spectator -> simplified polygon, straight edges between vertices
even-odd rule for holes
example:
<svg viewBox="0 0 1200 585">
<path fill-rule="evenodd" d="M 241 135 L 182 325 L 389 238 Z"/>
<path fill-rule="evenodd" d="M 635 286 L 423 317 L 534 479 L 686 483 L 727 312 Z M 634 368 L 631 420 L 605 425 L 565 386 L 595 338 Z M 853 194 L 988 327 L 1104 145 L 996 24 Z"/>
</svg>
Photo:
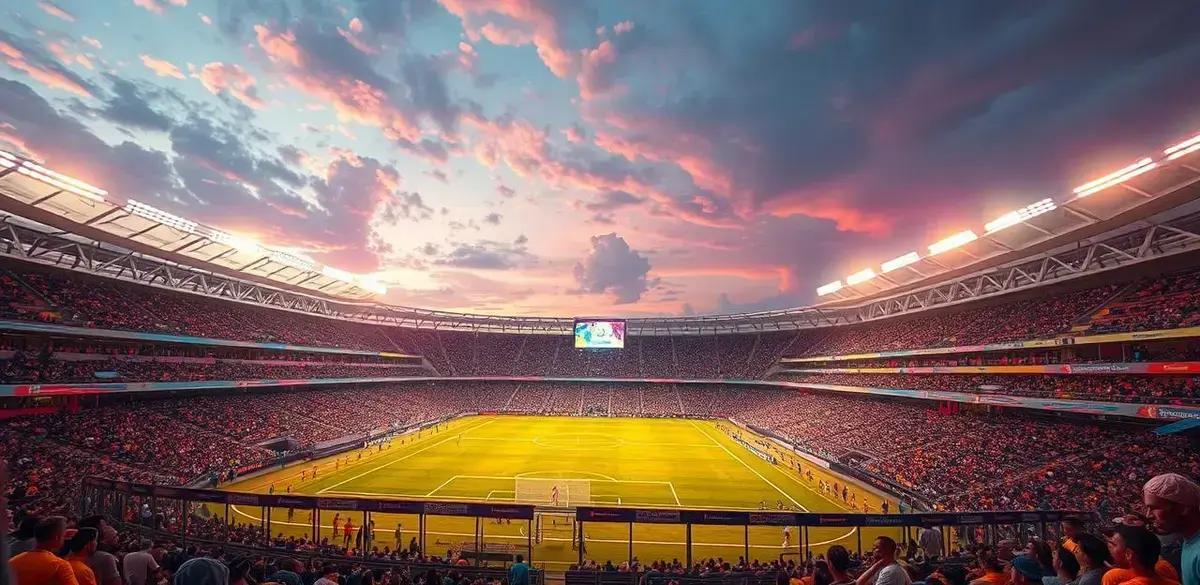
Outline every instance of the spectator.
<svg viewBox="0 0 1200 585">
<path fill-rule="evenodd" d="M 1078 533 L 1073 541 L 1076 545 L 1074 553 L 1080 567 L 1079 576 L 1071 585 L 1101 585 L 1103 576 L 1107 568 L 1107 564 L 1110 559 L 1107 545 L 1105 541 L 1094 535 L 1086 533 Z M 1066 541 L 1064 540 L 1063 548 L 1066 548 Z"/>
<path fill-rule="evenodd" d="M 338 585 L 338 579 L 339 573 L 337 567 L 332 563 L 326 563 L 323 568 L 320 578 L 315 581 L 314 585 Z"/>
<path fill-rule="evenodd" d="M 1080 567 L 1075 555 L 1061 545 L 1053 551 L 1053 567 L 1056 574 L 1052 577 L 1043 577 L 1043 585 L 1066 585 L 1073 582 L 1078 578 Z"/>
<path fill-rule="evenodd" d="M 36 541 L 34 537 L 35 529 L 41 519 L 33 515 L 28 515 L 21 520 L 16 531 L 6 536 L 9 544 L 9 551 L 11 556 L 15 556 L 24 552 L 34 549 L 36 545 Z"/>
<path fill-rule="evenodd" d="M 66 518 L 55 516 L 40 520 L 34 530 L 35 548 L 15 556 L 9 561 L 12 575 L 19 585 L 79 585 L 70 563 L 55 554 L 63 547 L 65 539 Z"/>
<path fill-rule="evenodd" d="M 79 528 L 66 544 L 66 558 L 71 567 L 79 585 L 98 585 L 96 576 L 87 563 L 88 560 L 95 551 L 98 543 L 98 535 L 95 528 Z"/>
<path fill-rule="evenodd" d="M 1018 555 L 1012 559 L 1010 566 L 1009 577 L 1012 585 L 1041 585 L 1044 572 L 1040 563 L 1034 558 L 1027 555 Z"/>
<path fill-rule="evenodd" d="M 918 538 L 919 545 L 925 556 L 926 560 L 933 561 L 942 556 L 943 552 L 943 537 L 940 528 L 932 526 L 921 529 Z"/>
<path fill-rule="evenodd" d="M 1120 525 L 1110 537 L 1108 543 L 1109 553 L 1115 565 L 1109 572 L 1120 572 L 1120 576 L 1114 579 L 1120 585 L 1179 585 L 1179 582 L 1162 575 L 1155 569 L 1160 559 L 1161 544 L 1158 538 L 1146 528 L 1140 527 Z"/>
<path fill-rule="evenodd" d="M 874 556 L 874 563 L 857 578 L 856 585 L 911 585 L 911 580 L 908 574 L 896 560 L 897 548 L 896 542 L 892 538 L 885 536 L 880 536 L 875 540 L 873 552 Z"/>
<path fill-rule="evenodd" d="M 231 585 L 229 569 L 221 562 L 211 558 L 203 557 L 186 560 L 174 575 L 172 581 L 172 585 Z"/>
<path fill-rule="evenodd" d="M 154 544 L 149 540 L 141 540 L 138 551 L 126 554 L 123 560 L 123 572 L 127 585 L 153 585 L 157 583 L 157 578 L 160 568 L 151 550 Z"/>
<path fill-rule="evenodd" d="M 1183 540 L 1180 561 L 1176 566 L 1184 585 L 1200 585 L 1200 486 L 1184 476 L 1174 473 L 1166 473 L 1150 479 L 1143 488 L 1143 499 L 1149 515 L 1156 529 L 1167 535 L 1174 535 Z"/>
<path fill-rule="evenodd" d="M 529 585 L 529 567 L 524 562 L 523 555 L 518 554 L 515 561 L 508 571 L 508 585 Z"/>
<path fill-rule="evenodd" d="M 826 555 L 828 562 L 830 572 L 833 580 L 831 585 L 848 585 L 856 581 L 849 572 L 851 565 L 851 560 L 849 552 L 845 547 L 838 545 L 834 545 L 829 548 Z"/>
<path fill-rule="evenodd" d="M 111 553 L 117 545 L 117 532 L 101 515 L 86 517 L 78 523 L 81 529 L 87 528 L 95 529 L 98 533 L 97 547 L 87 560 L 88 567 L 92 570 L 98 585 L 123 585 L 118 568 L 117 558 Z"/>
<path fill-rule="evenodd" d="M 970 585 L 1008 585 L 1009 581 L 1009 576 L 1005 574 L 1004 565 L 997 557 L 990 553 L 980 559 L 980 567 L 982 571 L 982 575 L 974 580 L 970 581 Z"/>
<path fill-rule="evenodd" d="M 302 581 L 300 575 L 303 571 L 303 567 L 301 563 L 294 559 L 285 557 L 276 562 L 277 570 L 267 578 L 270 581 L 279 583 L 282 585 L 302 585 Z"/>
</svg>

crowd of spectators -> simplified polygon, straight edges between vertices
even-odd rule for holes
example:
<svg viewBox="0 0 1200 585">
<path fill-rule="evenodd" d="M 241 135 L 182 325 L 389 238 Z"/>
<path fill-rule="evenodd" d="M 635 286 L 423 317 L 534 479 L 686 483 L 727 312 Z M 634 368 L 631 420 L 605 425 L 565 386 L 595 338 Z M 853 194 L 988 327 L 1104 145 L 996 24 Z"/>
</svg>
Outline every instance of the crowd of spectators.
<svg viewBox="0 0 1200 585">
<path fill-rule="evenodd" d="M 849 394 L 721 385 L 536 383 L 443 382 L 325 390 L 283 391 L 150 399 L 57 414 L 16 418 L 0 423 L 0 440 L 26 497 L 45 496 L 50 502 L 69 500 L 76 485 L 60 479 L 67 464 L 93 473 L 179 484 L 210 474 L 260 466 L 281 454 L 273 442 L 286 437 L 291 451 L 370 430 L 403 427 L 464 412 L 509 412 L 541 414 L 729 417 L 776 435 L 813 454 L 844 463 L 944 509 L 1070 506 L 1081 498 L 1101 498 L 1120 503 L 1147 465 L 1200 473 L 1200 458 L 1182 439 L 1152 435 L 1143 428 L 1050 420 L 1012 414 L 945 413 L 933 403 L 891 400 Z M 1086 494 L 1063 483 L 1064 476 L 1090 487 Z M 1144 453 L 1145 457 L 1105 458 L 1113 452 Z"/>
<path fill-rule="evenodd" d="M 978 393 L 1052 398 L 1092 400 L 1101 401 L 1190 405 L 1200 403 L 1200 378 L 1189 375 L 1128 375 L 1054 374 L 1032 375 L 1010 374 L 959 374 L 953 373 L 921 374 L 842 373 L 812 372 L 798 373 L 783 371 L 776 378 L 790 382 L 879 388 Z"/>
</svg>

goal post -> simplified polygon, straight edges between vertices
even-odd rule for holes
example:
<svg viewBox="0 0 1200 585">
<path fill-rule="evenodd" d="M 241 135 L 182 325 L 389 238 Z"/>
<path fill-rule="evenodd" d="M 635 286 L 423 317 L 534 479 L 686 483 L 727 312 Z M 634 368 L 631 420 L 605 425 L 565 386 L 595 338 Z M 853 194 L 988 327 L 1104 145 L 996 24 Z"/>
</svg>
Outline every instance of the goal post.
<svg viewBox="0 0 1200 585">
<path fill-rule="evenodd" d="M 533 478 L 515 477 L 514 497 L 515 503 L 532 504 L 537 506 L 569 508 L 582 505 L 587 505 L 592 502 L 591 489 L 591 480 L 580 479 Z"/>
</svg>

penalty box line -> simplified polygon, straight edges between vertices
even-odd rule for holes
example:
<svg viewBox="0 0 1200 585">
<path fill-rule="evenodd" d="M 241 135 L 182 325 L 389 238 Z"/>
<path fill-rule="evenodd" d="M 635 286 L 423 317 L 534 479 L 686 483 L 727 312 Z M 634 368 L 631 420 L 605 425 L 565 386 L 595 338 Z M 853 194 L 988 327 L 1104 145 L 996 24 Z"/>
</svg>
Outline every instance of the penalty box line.
<svg viewBox="0 0 1200 585">
<path fill-rule="evenodd" d="M 597 478 L 535 478 L 550 481 L 556 480 L 569 481 L 581 480 L 610 483 L 665 485 L 669 486 L 678 506 L 679 502 L 672 483 L 668 481 L 644 480 L 626 480 L 618 479 L 607 476 Z M 454 475 L 423 496 L 432 498 L 437 492 L 459 479 L 504 480 L 531 479 L 527 476 L 505 476 L 483 475 Z"/>
<path fill-rule="evenodd" d="M 478 425 L 462 431 L 456 435 L 452 435 L 442 440 L 426 446 L 403 456 L 341 481 L 321 489 L 316 493 L 321 494 L 331 491 L 335 488 L 378 471 L 428 450 L 453 440 L 462 435 L 479 429 L 493 423 L 498 419 L 490 419 Z"/>
</svg>

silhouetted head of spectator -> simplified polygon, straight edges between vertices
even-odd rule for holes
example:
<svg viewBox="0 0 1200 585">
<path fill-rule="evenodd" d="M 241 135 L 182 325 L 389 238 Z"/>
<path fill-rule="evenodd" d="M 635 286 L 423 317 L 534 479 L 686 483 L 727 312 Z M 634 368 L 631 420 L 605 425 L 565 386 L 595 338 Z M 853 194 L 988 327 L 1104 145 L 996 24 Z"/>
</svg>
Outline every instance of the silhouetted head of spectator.
<svg viewBox="0 0 1200 585">
<path fill-rule="evenodd" d="M 75 534 L 68 539 L 65 545 L 65 550 L 66 554 L 77 554 L 82 553 L 82 556 L 89 556 L 95 552 L 98 542 L 98 532 L 95 528 L 89 527 L 82 527 L 75 531 Z"/>
<path fill-rule="evenodd" d="M 1075 541 L 1078 545 L 1074 553 L 1082 571 L 1098 569 L 1103 569 L 1105 565 L 1110 559 L 1107 544 L 1103 539 L 1088 533 L 1080 533 L 1075 536 Z"/>
<path fill-rule="evenodd" d="M 67 520 L 63 517 L 57 516 L 53 516 L 42 519 L 38 522 L 34 530 L 34 538 L 39 549 L 48 550 L 54 552 L 58 552 L 63 546 L 65 539 L 65 535 Z"/>
<path fill-rule="evenodd" d="M 1161 543 L 1158 537 L 1147 528 L 1121 525 L 1108 537 L 1108 551 L 1115 564 L 1120 567 L 1134 570 L 1140 574 L 1148 571 L 1152 571 L 1160 556 L 1161 550 Z"/>
</svg>

